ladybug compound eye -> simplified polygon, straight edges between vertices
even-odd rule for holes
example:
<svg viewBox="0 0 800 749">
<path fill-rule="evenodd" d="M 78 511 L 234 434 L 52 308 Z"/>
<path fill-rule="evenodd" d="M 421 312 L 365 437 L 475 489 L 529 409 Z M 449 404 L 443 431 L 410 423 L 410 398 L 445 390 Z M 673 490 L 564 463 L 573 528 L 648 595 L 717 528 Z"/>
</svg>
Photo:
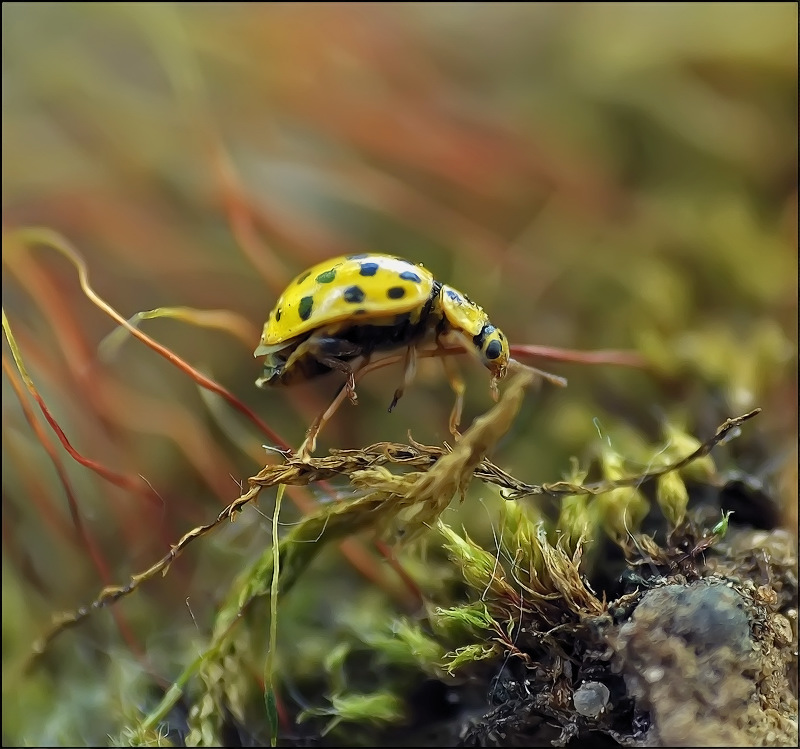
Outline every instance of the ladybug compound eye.
<svg viewBox="0 0 800 749">
<path fill-rule="evenodd" d="M 498 359 L 501 355 L 502 351 L 502 344 L 497 340 L 492 340 L 487 346 L 485 350 L 485 354 L 487 359 L 491 361 Z"/>
</svg>

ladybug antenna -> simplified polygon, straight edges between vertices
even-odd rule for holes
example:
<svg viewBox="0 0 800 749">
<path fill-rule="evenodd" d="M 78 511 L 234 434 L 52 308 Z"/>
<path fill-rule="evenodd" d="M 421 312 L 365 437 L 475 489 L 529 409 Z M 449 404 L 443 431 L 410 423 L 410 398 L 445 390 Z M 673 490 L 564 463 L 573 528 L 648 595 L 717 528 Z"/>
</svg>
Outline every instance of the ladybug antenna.
<svg viewBox="0 0 800 749">
<path fill-rule="evenodd" d="M 507 368 L 511 371 L 525 370 L 533 373 L 544 380 L 554 385 L 561 387 L 566 387 L 568 383 L 567 379 L 549 372 L 522 363 L 510 357 Z M 493 379 L 493 388 L 496 389 L 496 385 Z"/>
</svg>

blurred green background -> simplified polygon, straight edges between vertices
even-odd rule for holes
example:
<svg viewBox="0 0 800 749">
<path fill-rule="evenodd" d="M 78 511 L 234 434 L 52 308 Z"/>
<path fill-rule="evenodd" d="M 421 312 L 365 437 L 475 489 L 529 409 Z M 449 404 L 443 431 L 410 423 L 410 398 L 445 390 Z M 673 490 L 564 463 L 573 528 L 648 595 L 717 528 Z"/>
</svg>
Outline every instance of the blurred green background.
<svg viewBox="0 0 800 749">
<path fill-rule="evenodd" d="M 87 528 L 117 582 L 147 566 L 187 529 L 211 519 L 265 460 L 264 438 L 242 417 L 136 340 L 102 357 L 97 348 L 115 324 L 85 298 L 72 265 L 54 251 L 6 245 L 19 226 L 44 226 L 62 233 L 85 258 L 95 290 L 126 317 L 152 308 L 181 306 L 234 312 L 229 329 L 208 329 L 165 318 L 141 323 L 144 330 L 234 393 L 293 446 L 339 384 L 335 377 L 285 390 L 257 391 L 260 364 L 252 358 L 264 318 L 287 281 L 308 265 L 344 252 L 381 251 L 420 261 L 482 305 L 513 342 L 581 349 L 636 349 L 654 371 L 532 362 L 570 378 L 564 391 L 546 385 L 532 394 L 495 460 L 527 482 L 556 480 L 570 459 L 635 428 L 653 436 L 667 415 L 706 437 L 721 419 L 761 405 L 766 411 L 756 425 L 764 449 L 746 470 L 764 470 L 783 490 L 786 524 L 797 527 L 797 5 L 788 3 L 670 4 L 394 3 L 2 4 L 3 71 L 3 304 L 31 375 L 51 412 L 78 452 L 121 474 L 144 478 L 164 501 L 156 510 L 60 454 Z M 142 684 L 171 679 L 202 643 L 217 604 L 238 570 L 267 545 L 271 497 L 187 553 L 168 575 L 119 606 L 132 633 L 128 646 L 106 612 L 57 643 L 44 668 L 21 676 L 19 663 L 54 612 L 88 602 L 104 584 L 70 518 L 64 486 L 3 375 L 3 738 L 5 743 L 101 743 L 141 706 Z M 434 444 L 446 438 L 451 395 L 437 361 L 426 361 L 394 414 L 385 413 L 401 370 L 363 380 L 358 409 L 345 405 L 320 440 L 320 449 L 413 438 Z M 346 614 L 348 597 L 365 585 L 399 606 L 403 599 L 383 560 L 369 551 L 377 579 L 313 570 L 307 584 L 333 624 Z M 460 364 L 468 383 L 465 424 L 490 405 L 487 372 L 466 359 Z M 462 521 L 488 534 L 490 517 L 477 495 L 461 509 Z M 347 564 L 331 550 L 327 569 Z"/>
</svg>

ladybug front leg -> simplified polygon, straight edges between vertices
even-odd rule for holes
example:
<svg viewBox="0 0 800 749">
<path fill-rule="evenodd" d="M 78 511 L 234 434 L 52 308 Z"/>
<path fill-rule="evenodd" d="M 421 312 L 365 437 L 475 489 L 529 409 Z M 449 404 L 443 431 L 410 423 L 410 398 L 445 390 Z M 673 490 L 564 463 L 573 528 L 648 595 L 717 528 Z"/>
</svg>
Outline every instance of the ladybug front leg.
<svg viewBox="0 0 800 749">
<path fill-rule="evenodd" d="M 343 399 L 343 394 L 347 394 L 349 382 L 345 382 L 339 389 L 335 397 L 324 411 L 316 418 L 307 431 L 306 437 L 298 453 L 302 460 L 307 461 L 315 449 L 317 437 L 325 425 L 333 416 L 338 409 Z M 354 375 L 361 369 L 367 365 L 369 361 L 368 355 L 355 371 L 351 370 Z"/>
<path fill-rule="evenodd" d="M 356 405 L 358 400 L 355 388 L 355 373 L 349 362 L 343 358 L 354 358 L 362 355 L 366 352 L 361 345 L 342 339 L 331 336 L 315 335 L 308 339 L 304 345 L 306 352 L 313 356 L 324 366 L 343 372 L 347 377 L 345 386 L 348 397 L 352 404 Z"/>
<path fill-rule="evenodd" d="M 460 436 L 458 429 L 460 422 L 463 408 L 465 384 L 454 361 L 448 355 L 444 354 L 441 359 L 448 381 L 456 397 L 451 413 L 449 423 L 450 432 L 457 441 Z"/>
</svg>

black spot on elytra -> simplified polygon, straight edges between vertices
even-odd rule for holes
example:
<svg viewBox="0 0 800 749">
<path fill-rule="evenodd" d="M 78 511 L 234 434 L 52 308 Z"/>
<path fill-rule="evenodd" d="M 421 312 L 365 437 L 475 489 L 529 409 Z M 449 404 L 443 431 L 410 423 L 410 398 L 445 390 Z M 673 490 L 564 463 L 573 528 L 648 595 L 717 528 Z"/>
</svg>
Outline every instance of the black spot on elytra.
<svg viewBox="0 0 800 749">
<path fill-rule="evenodd" d="M 412 271 L 404 271 L 398 275 L 401 279 L 418 283 L 422 280 L 419 275 Z"/>
<path fill-rule="evenodd" d="M 400 287 L 390 287 L 387 292 L 387 296 L 391 299 L 399 299 L 403 297 L 406 293 L 404 288 Z"/>
<path fill-rule="evenodd" d="M 500 356 L 502 351 L 502 347 L 501 343 L 497 340 L 492 340 L 486 349 L 486 358 L 490 360 L 496 359 Z"/>
<path fill-rule="evenodd" d="M 281 309 L 277 309 L 275 313 L 275 318 L 276 322 L 279 322 L 281 318 L 282 314 L 282 310 Z"/>
<path fill-rule="evenodd" d="M 316 276 L 316 281 L 320 283 L 331 283 L 335 279 L 336 275 L 336 269 L 331 269 L 323 272 Z"/>
<path fill-rule="evenodd" d="M 457 302 L 461 302 L 462 300 L 461 296 L 456 292 L 454 290 L 450 289 L 451 290 L 447 290 L 446 295 L 451 299 Z"/>
<path fill-rule="evenodd" d="M 355 310 L 353 314 L 356 315 L 363 315 L 367 313 L 367 310 L 363 308 L 358 308 L 360 309 Z"/>
<path fill-rule="evenodd" d="M 307 271 L 297 278 L 296 283 L 298 285 L 305 281 L 310 275 L 310 271 Z"/>
<path fill-rule="evenodd" d="M 365 297 L 364 291 L 358 286 L 353 285 L 345 289 L 343 296 L 344 300 L 349 303 L 360 303 L 364 301 Z"/>
<path fill-rule="evenodd" d="M 371 262 L 366 263 L 362 263 L 360 267 L 360 275 L 365 276 L 373 276 L 377 273 L 379 266 L 377 263 Z"/>
<path fill-rule="evenodd" d="M 300 301 L 298 308 L 298 313 L 301 319 L 304 321 L 308 320 L 311 314 L 313 306 L 313 297 L 309 296 L 304 296 Z"/>
<path fill-rule="evenodd" d="M 362 253 L 358 254 L 354 254 L 346 256 L 347 261 L 348 260 L 363 259 L 369 257 L 369 253 Z"/>
</svg>

